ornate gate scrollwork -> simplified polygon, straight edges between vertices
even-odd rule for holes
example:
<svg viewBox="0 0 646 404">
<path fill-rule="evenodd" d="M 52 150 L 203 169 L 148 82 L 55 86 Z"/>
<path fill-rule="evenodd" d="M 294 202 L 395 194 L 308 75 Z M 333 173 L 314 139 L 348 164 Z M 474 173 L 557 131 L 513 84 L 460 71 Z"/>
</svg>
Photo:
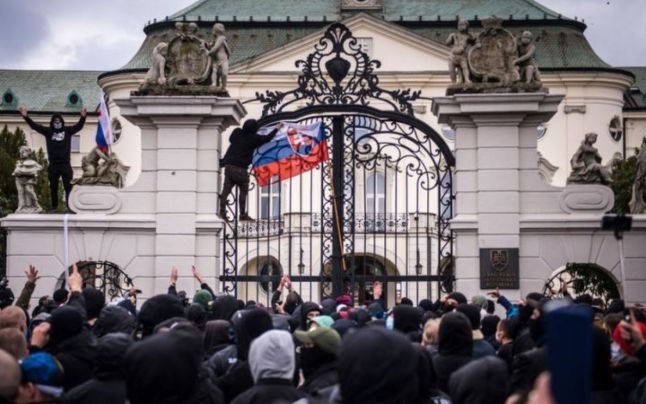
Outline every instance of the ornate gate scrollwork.
<svg viewBox="0 0 646 404">
<path fill-rule="evenodd" d="M 259 225 L 249 224 L 235 219 L 225 225 L 222 237 L 222 270 L 220 278 L 225 292 L 253 299 L 270 299 L 257 285 L 268 277 L 239 272 L 239 268 L 255 268 L 258 264 L 246 265 L 259 257 L 271 256 L 280 262 L 293 284 L 297 284 L 301 294 L 316 298 L 349 294 L 360 302 L 371 294 L 370 289 L 376 280 L 382 282 L 389 299 L 402 295 L 420 299 L 451 290 L 453 285 L 452 234 L 448 224 L 453 215 L 452 169 L 456 160 L 442 137 L 427 124 L 414 116 L 413 102 L 426 102 L 419 91 L 382 89 L 375 71 L 381 64 L 364 53 L 348 28 L 339 22 L 330 25 L 307 58 L 296 62 L 300 72 L 296 88 L 290 91 L 265 91 L 249 101 L 262 103 L 262 116 L 257 123 L 268 130 L 279 121 L 293 125 L 322 122 L 330 158 L 309 171 L 282 181 L 275 188 L 259 187 L 253 179 L 250 188 L 250 204 L 256 203 Z M 276 161 L 281 153 L 274 149 L 263 151 L 262 160 Z M 274 198 L 279 201 L 276 217 L 265 217 L 272 209 Z M 235 218 L 235 196 L 230 196 L 228 208 Z M 280 232 L 249 232 L 249 229 L 279 228 Z M 280 282 L 276 275 L 272 275 L 271 282 Z"/>
</svg>

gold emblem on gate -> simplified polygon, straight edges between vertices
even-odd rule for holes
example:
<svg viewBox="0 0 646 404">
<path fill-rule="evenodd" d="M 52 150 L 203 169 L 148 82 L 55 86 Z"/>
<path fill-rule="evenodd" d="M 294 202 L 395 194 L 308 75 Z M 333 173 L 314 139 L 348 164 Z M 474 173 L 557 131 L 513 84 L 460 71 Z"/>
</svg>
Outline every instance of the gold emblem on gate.
<svg viewBox="0 0 646 404">
<path fill-rule="evenodd" d="M 509 255 L 508 250 L 498 249 L 500 250 L 490 250 L 490 264 L 496 271 L 501 272 L 505 270 L 509 264 Z"/>
</svg>

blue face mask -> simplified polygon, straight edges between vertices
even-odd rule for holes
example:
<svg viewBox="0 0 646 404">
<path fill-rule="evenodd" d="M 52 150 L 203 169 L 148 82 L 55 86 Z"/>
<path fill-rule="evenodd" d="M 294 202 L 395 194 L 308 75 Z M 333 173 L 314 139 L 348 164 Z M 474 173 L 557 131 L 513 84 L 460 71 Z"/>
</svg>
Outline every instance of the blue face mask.
<svg viewBox="0 0 646 404">
<path fill-rule="evenodd" d="M 387 329 L 392 330 L 394 329 L 394 317 L 390 316 L 389 316 L 386 321 L 386 327 Z"/>
</svg>

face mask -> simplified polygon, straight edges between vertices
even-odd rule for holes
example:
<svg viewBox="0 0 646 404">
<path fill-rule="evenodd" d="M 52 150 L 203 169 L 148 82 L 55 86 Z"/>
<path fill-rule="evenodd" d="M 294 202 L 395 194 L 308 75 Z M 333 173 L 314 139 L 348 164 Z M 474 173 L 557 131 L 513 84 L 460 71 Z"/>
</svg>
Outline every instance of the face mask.
<svg viewBox="0 0 646 404">
<path fill-rule="evenodd" d="M 62 129 L 63 126 L 62 123 L 58 122 L 53 124 L 54 129 L 58 129 L 58 130 Z"/>
<path fill-rule="evenodd" d="M 394 318 L 391 316 L 389 316 L 386 321 L 386 328 L 390 330 L 393 330 L 394 328 Z"/>
</svg>

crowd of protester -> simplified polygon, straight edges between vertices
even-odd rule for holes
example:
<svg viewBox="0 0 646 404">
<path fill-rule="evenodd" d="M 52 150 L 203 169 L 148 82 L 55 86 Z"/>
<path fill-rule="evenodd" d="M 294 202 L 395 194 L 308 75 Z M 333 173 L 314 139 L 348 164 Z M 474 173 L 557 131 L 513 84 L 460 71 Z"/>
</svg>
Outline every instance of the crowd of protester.
<svg viewBox="0 0 646 404">
<path fill-rule="evenodd" d="M 553 403 L 555 383 L 550 383 L 548 351 L 556 346 L 567 349 L 580 343 L 567 337 L 546 339 L 548 327 L 546 309 L 552 300 L 537 292 L 513 304 L 498 291 L 470 298 L 456 291 L 434 302 L 425 298 L 415 304 L 405 297 L 389 308 L 383 295 L 382 285 L 375 281 L 370 301 L 358 305 L 348 294 L 315 302 L 304 302 L 293 288 L 288 277 L 283 277 L 268 306 L 212 291 L 194 266 L 193 274 L 202 286 L 191 298 L 176 288 L 178 270 L 172 268 L 168 293 L 152 296 L 137 308 L 137 290 L 131 289 L 123 298 L 106 304 L 104 293 L 85 285 L 76 267 L 69 276 L 66 288 L 41 298 L 31 311 L 29 305 L 39 274 L 32 266 L 26 271 L 27 281 L 17 300 L 9 288 L 0 291 L 0 401 L 10 403 L 58 402 L 63 403 L 447 403 Z M 608 303 L 585 295 L 574 297 L 558 296 L 564 306 L 579 306 L 588 311 L 591 337 L 590 369 L 580 369 L 582 375 L 589 375 L 591 403 L 646 403 L 646 321 L 641 307 L 627 308 L 619 298 Z"/>
</svg>

